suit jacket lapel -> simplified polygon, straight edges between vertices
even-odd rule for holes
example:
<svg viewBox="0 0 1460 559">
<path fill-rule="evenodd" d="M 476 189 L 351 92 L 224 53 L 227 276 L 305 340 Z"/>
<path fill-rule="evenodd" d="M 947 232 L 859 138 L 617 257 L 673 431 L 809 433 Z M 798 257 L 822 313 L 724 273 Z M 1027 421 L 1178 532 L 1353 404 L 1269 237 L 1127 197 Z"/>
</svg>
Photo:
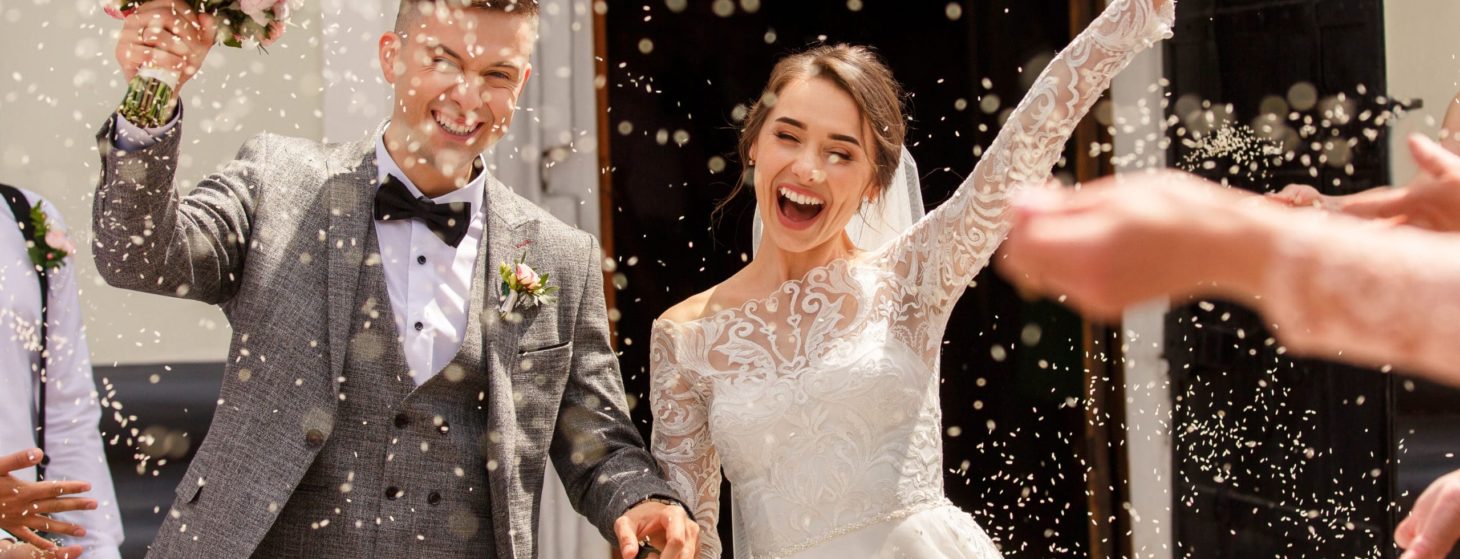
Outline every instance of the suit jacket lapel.
<svg viewBox="0 0 1460 559">
<path fill-rule="evenodd" d="M 483 272 L 485 302 L 479 316 L 482 323 L 483 346 L 489 385 L 487 431 L 498 435 L 488 449 L 489 470 L 488 474 L 498 555 L 504 559 L 517 557 L 514 540 L 522 541 L 525 535 L 530 541 L 532 526 L 513 524 L 514 513 L 510 498 L 522 485 L 516 478 L 516 405 L 510 367 L 515 366 L 521 336 L 527 323 L 502 320 L 500 310 L 501 279 L 498 270 L 500 263 L 514 263 L 528 247 L 519 245 L 525 241 L 530 242 L 535 224 L 519 206 L 520 200 L 495 178 L 489 176 L 484 198 L 486 230 L 485 254 L 478 261 L 487 268 Z"/>
<path fill-rule="evenodd" d="M 332 378 L 338 378 L 342 373 L 353 322 L 353 311 L 361 275 L 360 271 L 366 257 L 367 237 L 373 224 L 373 202 L 377 173 L 373 137 L 344 147 L 332 165 L 333 174 L 326 185 L 330 202 L 327 237 L 328 247 L 328 271 L 329 347 Z M 340 390 L 336 382 L 335 391 Z"/>
</svg>

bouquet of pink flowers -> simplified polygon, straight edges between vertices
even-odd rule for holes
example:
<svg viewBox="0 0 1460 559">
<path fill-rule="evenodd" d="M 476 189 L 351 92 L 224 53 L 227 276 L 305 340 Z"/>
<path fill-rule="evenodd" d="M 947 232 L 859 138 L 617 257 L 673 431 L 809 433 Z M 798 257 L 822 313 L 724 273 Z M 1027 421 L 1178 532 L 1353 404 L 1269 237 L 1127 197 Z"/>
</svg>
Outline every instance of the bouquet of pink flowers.
<svg viewBox="0 0 1460 559">
<path fill-rule="evenodd" d="M 256 43 L 262 48 L 271 45 L 281 37 L 291 11 L 291 3 L 298 0 L 185 0 L 192 9 L 217 19 L 217 41 L 224 45 L 237 48 L 247 43 Z M 121 114 L 131 122 L 146 127 L 160 126 L 169 115 L 163 113 L 167 108 L 180 79 L 179 73 L 175 70 L 144 66 L 131 81 L 120 110 Z M 115 18 L 124 19 L 139 6 L 150 0 L 101 0 L 105 12 Z"/>
</svg>

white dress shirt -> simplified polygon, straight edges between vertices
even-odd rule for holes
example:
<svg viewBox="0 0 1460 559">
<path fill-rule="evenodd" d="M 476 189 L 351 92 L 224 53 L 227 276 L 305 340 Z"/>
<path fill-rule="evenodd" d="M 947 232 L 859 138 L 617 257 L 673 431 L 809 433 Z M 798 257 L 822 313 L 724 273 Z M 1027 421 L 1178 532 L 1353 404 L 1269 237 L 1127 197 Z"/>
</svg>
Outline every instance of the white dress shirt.
<svg viewBox="0 0 1460 559">
<path fill-rule="evenodd" d="M 483 170 L 465 186 L 429 200 L 438 203 L 466 202 L 470 204 L 470 223 L 466 235 L 455 248 L 440 240 L 421 220 L 374 221 L 387 288 L 398 334 L 403 342 L 404 354 L 412 377 L 418 386 L 439 372 L 454 359 L 464 341 L 472 292 L 473 273 L 484 234 L 484 197 L 487 172 Z M 382 134 L 377 136 L 376 159 L 382 185 L 386 175 L 394 176 L 404 184 L 413 197 L 420 198 L 424 196 L 398 166 L 387 150 Z M 487 270 L 484 279 L 490 287 L 496 270 Z"/>
<path fill-rule="evenodd" d="M 51 357 L 48 370 L 45 450 L 50 459 L 46 474 L 52 480 L 81 480 L 89 482 L 93 490 L 83 495 L 98 501 L 98 510 L 55 514 L 56 518 L 85 527 L 87 534 L 84 538 L 62 538 L 66 543 L 83 545 L 87 558 L 117 558 L 124 533 L 99 430 L 101 413 L 80 312 L 74 262 L 68 262 L 50 273 L 47 349 Z M 32 370 L 34 341 L 39 334 L 40 305 L 39 284 L 22 235 L 8 206 L 0 207 L 0 255 L 0 388 L 0 453 L 8 454 L 35 447 L 35 378 Z M 41 204 L 54 228 L 65 230 L 63 221 L 56 209 L 28 190 L 25 194 L 32 205 Z M 34 480 L 34 469 L 12 472 L 19 479 Z"/>
<path fill-rule="evenodd" d="M 394 321 L 412 379 L 419 386 L 444 369 L 455 357 L 463 343 L 472 291 L 473 272 L 484 235 L 484 200 L 487 171 L 483 170 L 464 187 L 431 199 L 435 203 L 466 202 L 470 204 L 470 224 L 466 235 L 456 248 L 444 243 L 420 220 L 374 221 Z M 180 110 L 169 123 L 157 128 L 140 128 L 118 115 L 113 143 L 116 148 L 133 151 L 153 145 L 159 136 L 178 125 L 182 116 Z M 384 146 L 383 125 L 376 137 L 376 159 L 381 185 L 388 174 L 399 179 L 413 196 L 419 198 L 423 195 L 404 173 Z M 496 269 L 488 269 L 483 276 L 489 287 L 494 284 Z"/>
</svg>

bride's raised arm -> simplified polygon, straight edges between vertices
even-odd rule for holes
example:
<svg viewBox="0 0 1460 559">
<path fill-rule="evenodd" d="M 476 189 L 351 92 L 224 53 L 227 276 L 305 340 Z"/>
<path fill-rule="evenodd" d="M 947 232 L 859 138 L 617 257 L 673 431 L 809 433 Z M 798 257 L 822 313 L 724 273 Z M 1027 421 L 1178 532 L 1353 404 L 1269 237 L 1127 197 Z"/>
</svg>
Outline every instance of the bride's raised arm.
<svg viewBox="0 0 1460 559">
<path fill-rule="evenodd" d="M 1013 195 L 1021 186 L 1045 184 L 1077 124 L 1109 87 L 1113 79 L 1139 52 L 1169 36 L 1174 22 L 1174 0 L 1115 0 L 1097 19 L 1056 56 L 1031 87 L 969 176 L 949 200 L 916 224 L 888 248 L 893 267 L 919 287 L 920 296 L 933 314 L 947 313 L 965 287 L 984 266 L 1009 231 L 1006 213 Z"/>
<path fill-rule="evenodd" d="M 677 357 L 675 339 L 669 329 L 676 327 L 664 321 L 655 324 L 651 340 L 650 361 L 651 386 L 649 397 L 654 420 L 650 446 L 668 482 L 689 509 L 700 528 L 700 559 L 720 559 L 722 548 L 717 531 L 721 478 L 720 459 L 711 439 L 708 423 L 709 404 L 692 377 L 693 372 L 681 366 Z"/>
</svg>

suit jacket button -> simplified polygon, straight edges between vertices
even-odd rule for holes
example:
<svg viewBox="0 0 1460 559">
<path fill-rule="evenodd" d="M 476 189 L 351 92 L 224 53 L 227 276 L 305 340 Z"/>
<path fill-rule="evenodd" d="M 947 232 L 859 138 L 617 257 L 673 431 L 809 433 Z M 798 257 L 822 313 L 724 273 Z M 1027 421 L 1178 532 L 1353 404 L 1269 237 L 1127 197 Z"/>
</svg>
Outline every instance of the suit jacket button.
<svg viewBox="0 0 1460 559">
<path fill-rule="evenodd" d="M 325 438 L 322 432 L 317 429 L 310 429 L 306 435 L 306 442 L 309 447 L 317 449 L 323 445 Z"/>
<path fill-rule="evenodd" d="M 385 491 L 385 497 L 389 500 L 393 501 L 398 499 L 404 492 L 398 488 L 394 486 L 389 486 Z"/>
<path fill-rule="evenodd" d="M 429 495 L 427 499 L 428 504 L 433 505 L 437 505 L 441 502 L 442 498 L 439 492 L 432 491 Z"/>
<path fill-rule="evenodd" d="M 394 425 L 398 428 L 404 428 L 411 422 L 409 417 L 406 413 L 402 412 L 397 414 L 394 418 Z"/>
</svg>

